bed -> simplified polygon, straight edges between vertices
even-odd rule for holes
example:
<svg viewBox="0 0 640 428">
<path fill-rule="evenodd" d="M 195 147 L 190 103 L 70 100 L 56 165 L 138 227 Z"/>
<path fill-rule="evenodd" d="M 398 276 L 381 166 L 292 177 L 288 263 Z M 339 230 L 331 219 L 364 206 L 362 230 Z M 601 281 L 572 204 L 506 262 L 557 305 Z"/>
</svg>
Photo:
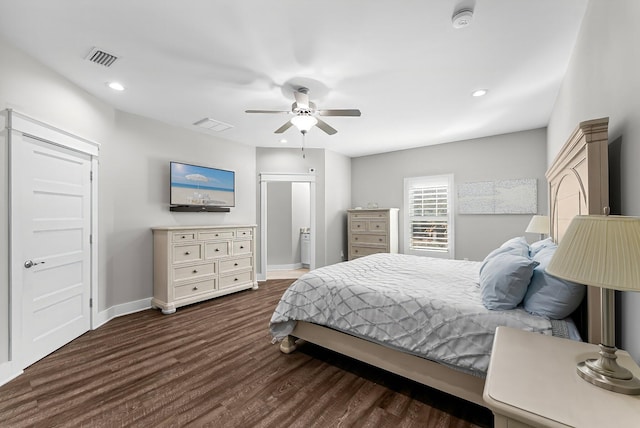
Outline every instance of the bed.
<svg viewBox="0 0 640 428">
<path fill-rule="evenodd" d="M 546 334 L 553 334 L 576 338 L 575 328 L 591 342 L 597 342 L 599 311 L 598 293 L 589 292 L 586 299 L 574 313 L 576 323 L 568 319 L 551 320 L 546 317 L 532 315 L 522 307 L 506 310 L 488 310 L 485 306 L 486 293 L 479 285 L 489 271 L 488 262 L 476 262 L 437 259 L 395 254 L 378 254 L 314 270 L 297 280 L 285 293 L 274 313 L 270 325 L 273 337 L 281 341 L 280 350 L 285 353 L 293 352 L 301 341 L 310 342 L 384 369 L 483 406 L 484 373 L 488 364 L 495 326 L 505 325 Z M 607 118 L 580 123 L 561 150 L 548 171 L 552 239 L 559 240 L 573 215 L 600 213 L 608 203 Z M 503 246 L 510 249 L 508 241 L 495 251 L 494 257 L 501 257 Z M 537 262 L 528 267 L 530 279 Z"/>
</svg>

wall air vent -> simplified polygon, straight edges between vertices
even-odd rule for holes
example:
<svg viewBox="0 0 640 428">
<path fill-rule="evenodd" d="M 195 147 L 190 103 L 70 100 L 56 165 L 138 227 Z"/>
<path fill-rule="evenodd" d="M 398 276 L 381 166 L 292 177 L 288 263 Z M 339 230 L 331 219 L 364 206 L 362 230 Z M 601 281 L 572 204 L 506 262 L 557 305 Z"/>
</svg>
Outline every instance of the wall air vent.
<svg viewBox="0 0 640 428">
<path fill-rule="evenodd" d="M 106 67 L 110 67 L 118 58 L 118 57 L 112 54 L 106 52 L 100 49 L 94 47 L 91 51 L 86 57 L 86 59 L 92 62 Z"/>
<path fill-rule="evenodd" d="M 219 132 L 233 127 L 232 125 L 228 124 L 209 118 L 204 118 L 194 123 L 193 125 L 201 127 L 212 131 Z"/>
</svg>

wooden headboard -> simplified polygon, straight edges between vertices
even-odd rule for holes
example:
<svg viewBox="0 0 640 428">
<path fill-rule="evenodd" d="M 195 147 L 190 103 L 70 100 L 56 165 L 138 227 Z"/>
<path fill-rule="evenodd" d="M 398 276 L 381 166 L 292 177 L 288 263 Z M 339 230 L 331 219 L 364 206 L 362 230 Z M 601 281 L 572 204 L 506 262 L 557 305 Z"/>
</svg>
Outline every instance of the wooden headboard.
<svg viewBox="0 0 640 428">
<path fill-rule="evenodd" d="M 580 123 L 573 132 L 554 160 L 546 174 L 549 187 L 549 198 L 551 235 L 556 242 L 560 241 L 573 217 L 579 215 L 602 214 L 604 207 L 609 207 L 608 146 L 608 118 L 601 118 Z M 601 327 L 600 288 L 588 287 L 586 301 L 579 310 L 577 322 L 581 327 L 581 333 L 584 339 L 591 343 L 600 343 Z"/>
</svg>

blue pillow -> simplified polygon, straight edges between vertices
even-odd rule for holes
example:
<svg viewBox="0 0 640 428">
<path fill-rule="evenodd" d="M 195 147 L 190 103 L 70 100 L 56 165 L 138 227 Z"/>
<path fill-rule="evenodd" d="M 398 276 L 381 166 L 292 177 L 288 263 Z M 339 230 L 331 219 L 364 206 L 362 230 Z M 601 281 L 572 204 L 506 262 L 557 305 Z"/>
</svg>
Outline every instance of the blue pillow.
<svg viewBox="0 0 640 428">
<path fill-rule="evenodd" d="M 488 309 L 493 310 L 506 310 L 515 308 L 523 299 L 525 295 L 535 267 L 538 265 L 538 262 L 521 255 L 505 252 L 496 255 L 487 261 L 480 273 L 480 282 L 482 301 L 483 305 Z"/>
<path fill-rule="evenodd" d="M 552 238 L 547 238 L 533 243 L 529 245 L 529 257 L 533 258 L 539 251 L 545 248 L 557 248 L 557 244 L 553 242 Z"/>
<path fill-rule="evenodd" d="M 533 259 L 540 263 L 534 270 L 532 279 L 524 298 L 524 307 L 529 313 L 552 319 L 563 319 L 570 315 L 581 303 L 586 291 L 586 286 L 576 283 L 568 281 L 552 276 L 546 272 L 546 268 L 552 258 L 557 247 L 552 247 L 544 248 L 537 252 Z"/>
<path fill-rule="evenodd" d="M 519 254 L 523 256 L 529 256 L 529 245 L 525 237 L 521 236 L 519 237 L 515 237 L 508 240 L 501 245 L 500 248 L 507 248 L 511 249 L 515 253 Z"/>
<path fill-rule="evenodd" d="M 524 237 L 517 237 L 509 239 L 505 242 L 499 247 L 490 252 L 485 258 L 480 268 L 480 274 L 481 274 L 489 260 L 500 254 L 507 253 L 528 257 L 529 255 L 529 245 Z"/>
</svg>

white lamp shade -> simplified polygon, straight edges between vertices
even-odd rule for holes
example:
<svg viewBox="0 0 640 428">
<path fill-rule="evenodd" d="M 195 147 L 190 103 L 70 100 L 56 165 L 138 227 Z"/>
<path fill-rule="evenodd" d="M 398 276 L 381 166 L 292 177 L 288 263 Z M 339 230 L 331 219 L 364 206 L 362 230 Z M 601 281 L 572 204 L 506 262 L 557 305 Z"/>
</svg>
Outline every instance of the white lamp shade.
<svg viewBox="0 0 640 428">
<path fill-rule="evenodd" d="M 291 122 L 299 131 L 304 132 L 308 132 L 318 122 L 316 118 L 310 115 L 299 115 L 292 117 Z"/>
<path fill-rule="evenodd" d="M 549 234 L 549 216 L 541 215 L 534 215 L 531 220 L 526 229 L 525 232 L 530 233 Z"/>
<path fill-rule="evenodd" d="M 571 222 L 546 270 L 549 274 L 578 283 L 610 289 L 626 291 L 640 291 L 640 218 L 636 217 L 614 216 L 576 216 Z"/>
</svg>

